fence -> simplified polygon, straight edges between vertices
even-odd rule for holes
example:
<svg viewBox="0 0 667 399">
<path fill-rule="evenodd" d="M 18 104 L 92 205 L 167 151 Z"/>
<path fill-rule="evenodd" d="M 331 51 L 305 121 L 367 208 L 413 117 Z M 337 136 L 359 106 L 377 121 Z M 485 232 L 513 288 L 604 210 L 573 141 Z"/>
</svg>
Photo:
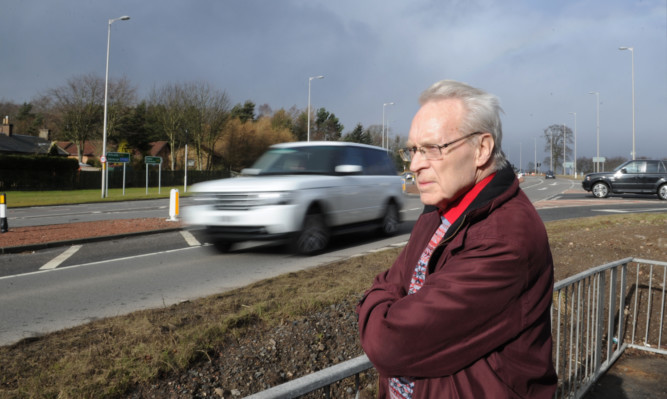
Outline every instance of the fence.
<svg viewBox="0 0 667 399">
<path fill-rule="evenodd" d="M 52 190 L 72 190 L 101 188 L 101 171 L 75 171 L 71 173 L 54 173 L 46 176 L 44 173 L 27 170 L 0 170 L 0 191 L 9 191 Z M 164 169 L 160 172 L 157 168 L 150 168 L 148 181 L 151 187 L 156 187 L 160 179 L 162 186 L 182 186 L 184 182 L 185 172 L 181 170 L 173 171 Z M 188 170 L 187 181 L 188 185 L 203 181 L 228 177 L 230 173 L 221 171 L 204 171 Z M 146 170 L 135 170 L 127 168 L 125 179 L 125 187 L 146 187 Z M 109 170 L 109 188 L 123 188 L 123 171 L 121 166 Z"/>
<path fill-rule="evenodd" d="M 554 343 L 554 364 L 559 376 L 558 386 L 555 398 L 582 398 L 587 390 L 606 372 L 628 347 L 667 355 L 667 351 L 662 342 L 666 298 L 667 262 L 654 261 L 635 258 L 626 258 L 590 269 L 555 284 L 552 311 L 552 324 Z M 365 355 L 246 397 L 250 399 L 279 399 L 295 398 L 323 388 L 325 398 L 331 397 L 332 384 L 354 377 L 356 390 L 350 394 L 357 398 L 360 394 L 359 374 L 373 368 Z"/>
</svg>

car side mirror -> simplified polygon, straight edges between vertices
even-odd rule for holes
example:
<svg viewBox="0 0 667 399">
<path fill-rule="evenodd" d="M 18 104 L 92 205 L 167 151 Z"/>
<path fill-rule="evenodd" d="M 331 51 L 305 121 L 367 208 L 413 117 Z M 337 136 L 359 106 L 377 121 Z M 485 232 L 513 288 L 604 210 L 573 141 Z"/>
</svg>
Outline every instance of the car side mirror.
<svg viewBox="0 0 667 399">
<path fill-rule="evenodd" d="M 360 174 L 363 170 L 361 166 L 359 165 L 339 165 L 335 167 L 335 172 L 339 174 Z"/>
<path fill-rule="evenodd" d="M 626 174 L 628 173 L 626 168 L 621 168 L 621 173 Z"/>
</svg>

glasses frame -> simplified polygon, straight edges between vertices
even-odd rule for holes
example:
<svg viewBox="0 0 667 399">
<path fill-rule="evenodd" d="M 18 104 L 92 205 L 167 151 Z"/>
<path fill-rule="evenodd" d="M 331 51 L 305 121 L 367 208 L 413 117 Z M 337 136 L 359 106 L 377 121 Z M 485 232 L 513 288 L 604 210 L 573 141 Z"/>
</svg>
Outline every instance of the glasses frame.
<svg viewBox="0 0 667 399">
<path fill-rule="evenodd" d="M 411 162 L 418 151 L 426 160 L 435 160 L 439 159 L 442 155 L 442 149 L 446 148 L 458 142 L 466 139 L 478 134 L 482 134 L 485 132 L 477 131 L 476 132 L 470 133 L 447 143 L 440 145 L 415 146 L 399 149 L 399 154 L 403 160 L 407 162 Z M 439 152 L 439 158 L 428 158 L 426 155 L 426 148 L 437 148 Z"/>
</svg>

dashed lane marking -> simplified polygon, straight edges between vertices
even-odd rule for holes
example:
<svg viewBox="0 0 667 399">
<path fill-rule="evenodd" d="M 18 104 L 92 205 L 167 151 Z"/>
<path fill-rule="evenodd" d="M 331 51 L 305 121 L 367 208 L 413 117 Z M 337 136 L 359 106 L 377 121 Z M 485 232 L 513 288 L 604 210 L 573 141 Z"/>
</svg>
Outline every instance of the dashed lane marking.
<svg viewBox="0 0 667 399">
<path fill-rule="evenodd" d="M 48 270 L 56 268 L 73 255 L 83 246 L 81 245 L 74 245 L 69 248 L 65 251 L 41 267 L 40 270 Z"/>
<path fill-rule="evenodd" d="M 181 230 L 181 234 L 189 246 L 201 246 L 201 244 L 190 232 L 183 230 Z"/>
</svg>

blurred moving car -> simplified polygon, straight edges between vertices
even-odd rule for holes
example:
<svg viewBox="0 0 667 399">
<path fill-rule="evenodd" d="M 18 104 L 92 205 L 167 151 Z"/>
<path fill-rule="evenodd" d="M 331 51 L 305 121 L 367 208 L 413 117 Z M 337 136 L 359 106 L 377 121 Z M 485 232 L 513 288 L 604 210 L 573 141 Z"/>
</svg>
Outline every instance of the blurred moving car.
<svg viewBox="0 0 667 399">
<path fill-rule="evenodd" d="M 555 179 L 555 175 L 553 171 L 550 170 L 545 173 L 545 179 Z"/>
<path fill-rule="evenodd" d="M 295 252 L 308 255 L 320 252 L 328 246 L 332 234 L 363 228 L 376 228 L 380 234 L 391 235 L 397 231 L 401 222 L 400 212 L 403 206 L 402 180 L 386 150 L 372 146 L 353 143 L 324 141 L 285 143 L 272 146 L 248 169 L 243 169 L 241 177 L 204 182 L 194 185 L 191 190 L 195 205 L 184 207 L 183 218 L 186 224 L 204 227 L 206 235 L 221 252 L 229 251 L 233 244 L 241 241 L 287 239 Z"/>
<path fill-rule="evenodd" d="M 583 189 L 592 193 L 596 198 L 605 198 L 611 193 L 657 194 L 660 199 L 667 200 L 667 169 L 664 161 L 656 160 L 632 160 L 622 164 L 610 172 L 592 173 L 585 176 L 582 182 Z"/>
</svg>

